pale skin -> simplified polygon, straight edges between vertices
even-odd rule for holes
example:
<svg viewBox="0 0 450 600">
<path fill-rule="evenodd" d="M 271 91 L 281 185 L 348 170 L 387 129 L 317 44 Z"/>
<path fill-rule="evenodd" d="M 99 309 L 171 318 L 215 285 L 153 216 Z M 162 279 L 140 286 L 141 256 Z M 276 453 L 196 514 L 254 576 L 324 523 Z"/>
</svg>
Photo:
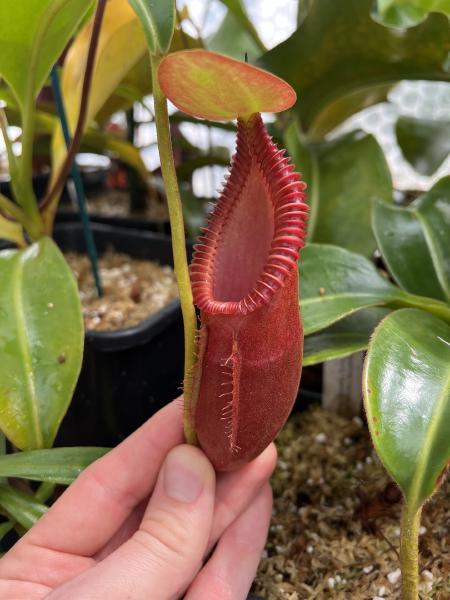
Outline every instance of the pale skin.
<svg viewBox="0 0 450 600">
<path fill-rule="evenodd" d="M 272 505 L 272 497 L 268 480 L 276 463 L 276 451 L 272 443 L 257 459 L 236 472 L 216 474 L 210 462 L 200 449 L 183 444 L 182 413 L 177 403 L 173 401 L 115 449 L 86 469 L 41 519 L 0 561 L 0 599 L 17 600 L 173 600 L 244 600 L 251 585 L 266 539 Z"/>
</svg>

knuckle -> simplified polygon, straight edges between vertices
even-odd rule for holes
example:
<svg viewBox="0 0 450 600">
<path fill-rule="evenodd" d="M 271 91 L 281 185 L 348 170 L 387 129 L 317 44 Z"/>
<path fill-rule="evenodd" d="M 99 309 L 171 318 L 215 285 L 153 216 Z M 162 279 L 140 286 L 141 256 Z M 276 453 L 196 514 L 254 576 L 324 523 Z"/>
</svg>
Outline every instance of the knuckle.
<svg viewBox="0 0 450 600">
<path fill-rule="evenodd" d="M 145 516 L 136 535 L 140 538 L 140 542 L 147 546 L 153 553 L 158 555 L 164 561 L 177 559 L 181 561 L 188 559 L 192 556 L 192 527 L 190 527 L 189 519 L 186 515 L 182 516 L 173 511 L 166 509 L 153 510 L 150 514 Z"/>
</svg>

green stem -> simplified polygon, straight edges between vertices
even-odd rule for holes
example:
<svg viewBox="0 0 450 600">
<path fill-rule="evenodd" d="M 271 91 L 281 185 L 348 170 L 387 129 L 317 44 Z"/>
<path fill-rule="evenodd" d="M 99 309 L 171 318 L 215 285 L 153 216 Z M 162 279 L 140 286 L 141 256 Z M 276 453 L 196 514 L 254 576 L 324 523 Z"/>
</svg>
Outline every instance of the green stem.
<svg viewBox="0 0 450 600">
<path fill-rule="evenodd" d="M 31 228 L 27 227 L 28 232 L 33 239 L 37 239 L 43 235 L 43 224 L 34 192 L 32 182 L 33 182 L 32 165 L 34 133 L 35 109 L 35 100 L 31 83 L 28 84 L 25 101 L 22 113 L 22 133 L 21 137 L 22 147 L 22 153 L 20 158 L 18 174 L 18 183 L 17 188 L 20 192 L 16 199 L 21 205 L 27 215 Z M 31 64 L 30 70 L 35 67 Z M 28 80 L 34 80 L 31 76 Z"/>
<path fill-rule="evenodd" d="M 405 501 L 403 508 L 401 526 L 400 553 L 402 576 L 402 600 L 418 600 L 418 578 L 419 570 L 418 565 L 419 557 L 418 546 L 419 530 L 421 514 L 421 507 L 416 511 L 412 510 Z"/>
<path fill-rule="evenodd" d="M 25 213 L 23 209 L 8 198 L 0 193 L 0 208 L 22 224 L 23 226 L 28 232 L 33 239 L 38 239 L 42 233 L 40 228 L 39 223 L 37 223 Z"/>
<path fill-rule="evenodd" d="M 0 108 L 0 126 L 3 136 L 7 154 L 9 171 L 11 179 L 13 179 L 13 174 L 15 174 L 17 170 L 17 160 L 13 152 L 12 145 L 11 141 L 8 134 L 8 124 L 5 112 L 3 108 Z"/>
<path fill-rule="evenodd" d="M 16 219 L 20 222 L 23 223 L 25 219 L 25 215 L 22 209 L 12 201 L 8 198 L 2 194 L 0 194 L 0 208 Z"/>
<path fill-rule="evenodd" d="M 188 268 L 182 206 L 178 185 L 173 155 L 167 106 L 167 101 L 159 85 L 157 73 L 161 57 L 151 55 L 152 78 L 155 109 L 155 119 L 162 174 L 165 186 L 170 220 L 175 271 L 178 285 L 184 325 L 185 351 L 184 376 L 184 427 L 186 442 L 196 444 L 196 436 L 192 426 L 191 417 L 193 413 L 195 400 L 192 393 L 192 378 L 196 357 L 196 345 L 197 323 L 193 300 Z"/>
</svg>

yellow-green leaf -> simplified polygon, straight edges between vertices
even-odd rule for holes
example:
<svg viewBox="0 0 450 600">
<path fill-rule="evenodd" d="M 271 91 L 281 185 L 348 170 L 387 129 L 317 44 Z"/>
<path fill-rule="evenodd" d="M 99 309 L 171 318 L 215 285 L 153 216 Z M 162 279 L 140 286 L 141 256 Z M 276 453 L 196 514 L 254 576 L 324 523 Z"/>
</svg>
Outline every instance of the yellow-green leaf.
<svg viewBox="0 0 450 600">
<path fill-rule="evenodd" d="M 147 48 L 144 33 L 140 22 L 127 0 L 109 0 L 106 7 L 99 39 L 86 119 L 86 127 L 91 123 L 100 109 L 126 75 L 147 52 Z M 86 57 L 89 44 L 92 22 L 90 21 L 79 32 L 66 57 L 61 79 L 61 85 L 70 130 L 74 129 L 78 116 Z M 54 178 L 66 154 L 66 147 L 60 126 L 55 129 L 52 145 L 52 170 Z"/>
<path fill-rule="evenodd" d="M 11 241 L 20 246 L 23 246 L 25 243 L 23 235 L 23 228 L 21 224 L 6 218 L 0 214 L 0 239 Z"/>
<path fill-rule="evenodd" d="M 60 423 L 69 405 L 81 365 L 83 350 L 83 327 L 79 295 L 74 277 L 61 253 L 51 239 L 44 238 L 24 250 L 7 250 L 0 252 L 0 314 L 1 318 L 0 341 L 0 428 L 12 443 L 20 449 L 33 449 L 51 447 Z"/>
<path fill-rule="evenodd" d="M 26 100 L 35 97 L 43 85 L 53 65 L 56 61 L 88 8 L 92 4 L 92 0 L 3 0 L 0 4 L 0 74 L 9 84 L 22 108 Z"/>
</svg>

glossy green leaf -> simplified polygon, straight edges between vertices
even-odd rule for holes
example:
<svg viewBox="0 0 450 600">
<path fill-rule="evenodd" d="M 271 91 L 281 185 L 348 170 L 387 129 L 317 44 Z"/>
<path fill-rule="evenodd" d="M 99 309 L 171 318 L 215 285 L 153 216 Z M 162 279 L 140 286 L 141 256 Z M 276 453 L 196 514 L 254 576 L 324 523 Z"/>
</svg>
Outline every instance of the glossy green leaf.
<svg viewBox="0 0 450 600">
<path fill-rule="evenodd" d="M 129 0 L 130 3 L 140 20 L 144 30 L 149 50 L 153 54 L 163 54 L 167 52 L 170 46 L 175 26 L 175 0 Z"/>
<path fill-rule="evenodd" d="M 430 176 L 440 167 L 442 163 L 450 154 L 450 121 L 444 121 L 424 119 L 416 119 L 412 117 L 400 117 L 397 122 L 396 127 L 397 140 L 404 156 L 409 163 L 413 166 L 415 170 L 424 175 Z"/>
<path fill-rule="evenodd" d="M 371 227 L 372 200 L 388 202 L 392 201 L 392 184 L 390 172 L 381 148 L 373 136 L 359 131 L 352 132 L 330 142 L 306 146 L 301 143 L 297 128 L 294 124 L 289 127 L 285 141 L 297 169 L 303 173 L 304 178 L 308 185 L 308 196 L 311 212 L 308 228 L 308 239 L 315 242 L 339 245 L 349 250 L 370 256 L 377 245 Z"/>
<path fill-rule="evenodd" d="M 68 41 L 91 4 L 93 0 L 17 0 L 0 2 L 0 76 L 4 78 L 13 90 L 22 108 L 26 97 L 35 97 L 43 85 L 52 67 L 62 52 Z"/>
<path fill-rule="evenodd" d="M 390 85 L 402 79 L 450 80 L 450 74 L 445 65 L 450 41 L 450 27 L 448 18 L 441 14 L 432 14 L 419 26 L 401 32 L 382 26 L 369 16 L 374 0 L 348 0 L 344 3 L 333 0 L 311 0 L 308 12 L 301 25 L 292 36 L 260 58 L 260 64 L 284 79 L 294 87 L 300 100 L 295 107 L 303 128 L 310 136 L 321 137 L 349 116 L 381 100 Z"/>
<path fill-rule="evenodd" d="M 81 365 L 83 350 L 83 326 L 79 296 L 74 277 L 58 248 L 50 238 L 44 238 L 24 250 L 6 250 L 0 253 L 0 313 L 2 326 L 0 332 L 0 428 L 13 444 L 21 449 L 45 448 L 52 445 L 60 423 L 69 405 Z"/>
<path fill-rule="evenodd" d="M 302 252 L 300 264 L 300 304 L 304 322 L 305 336 L 323 329 L 339 320 L 363 308 L 385 305 L 399 299 L 401 292 L 382 275 L 369 260 L 362 256 L 336 246 L 316 244 L 308 244 Z"/>
<path fill-rule="evenodd" d="M 245 30 L 255 46 L 258 47 L 260 52 L 264 52 L 266 49 L 257 32 L 252 22 L 249 18 L 246 11 L 245 6 L 242 0 L 220 0 L 228 9 L 230 16 L 231 14 L 242 29 Z M 243 58 L 242 56 L 237 58 Z"/>
<path fill-rule="evenodd" d="M 319 331 L 348 316 L 364 308 L 379 306 L 390 308 L 413 307 L 422 308 L 450 323 L 450 305 L 427 297 L 414 295 L 401 290 L 391 283 L 367 258 L 336 246 L 317 244 L 308 244 L 302 252 L 299 268 L 300 280 L 300 305 L 303 317 L 305 335 Z"/>
<path fill-rule="evenodd" d="M 71 447 L 67 448 L 54 448 L 46 450 L 36 450 L 4 455 L 0 456 L 0 477 L 15 477 L 52 483 L 69 485 L 86 467 L 110 450 L 106 448 L 84 447 Z"/>
<path fill-rule="evenodd" d="M 375 203 L 373 213 L 373 226 L 379 248 L 391 273 L 400 286 L 409 292 L 450 302 L 450 176 L 438 181 L 429 192 L 420 197 L 408 207 L 389 206 L 383 203 Z"/>
<path fill-rule="evenodd" d="M 0 484 L 0 506 L 16 521 L 26 529 L 31 528 L 36 522 L 47 510 L 47 506 L 37 501 L 31 496 L 19 490 L 8 485 Z"/>
<path fill-rule="evenodd" d="M 377 452 L 385 467 L 404 492 L 410 510 L 415 511 L 430 497 L 437 487 L 450 459 L 450 327 L 439 319 L 422 311 L 411 309 L 405 309 L 393 313 L 380 323 L 371 340 L 365 363 L 363 379 L 363 393 L 370 431 Z"/>
<path fill-rule="evenodd" d="M 404 28 L 405 27 L 411 27 L 416 25 L 424 20 L 428 13 L 434 11 L 441 12 L 450 16 L 450 0 L 377 0 L 376 10 L 374 10 L 374 17 L 382 23 L 389 26 Z"/>
<path fill-rule="evenodd" d="M 303 355 L 303 365 L 307 366 L 320 363 L 338 358 L 341 358 L 366 349 L 369 341 L 369 338 L 379 321 L 387 315 L 390 311 L 383 308 L 370 308 L 364 309 L 345 318 L 326 329 L 315 334 L 305 337 Z"/>
<path fill-rule="evenodd" d="M 296 102 L 296 93 L 285 81 L 266 71 L 241 61 L 216 53 L 201 49 L 195 49 L 171 53 L 163 58 L 158 69 L 158 79 L 164 94 L 181 110 L 190 115 L 206 119 L 229 120 L 240 117 L 247 118 L 256 112 L 279 112 L 289 108 Z"/>
</svg>

